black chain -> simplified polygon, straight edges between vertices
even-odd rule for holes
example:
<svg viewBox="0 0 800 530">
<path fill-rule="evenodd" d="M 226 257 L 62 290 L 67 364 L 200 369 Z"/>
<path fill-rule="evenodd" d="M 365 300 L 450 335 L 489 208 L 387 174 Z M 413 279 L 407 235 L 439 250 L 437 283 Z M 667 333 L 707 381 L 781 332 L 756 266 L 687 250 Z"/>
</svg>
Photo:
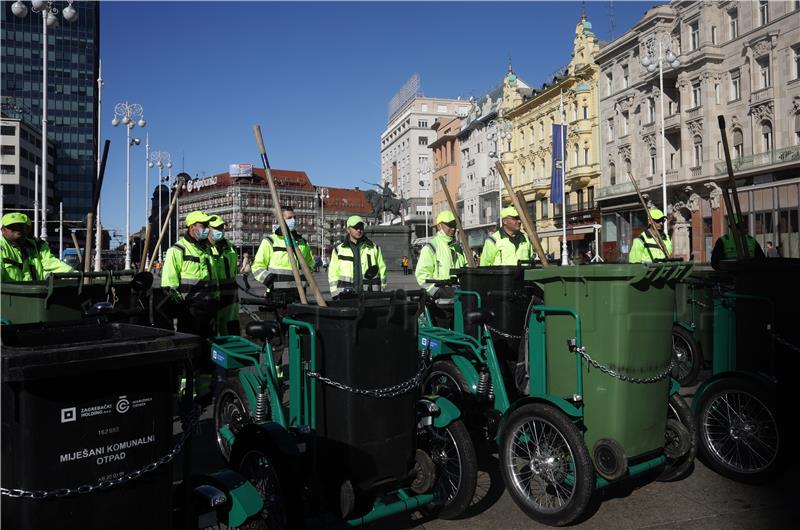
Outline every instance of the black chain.
<svg viewBox="0 0 800 530">
<path fill-rule="evenodd" d="M 188 418 L 181 419 L 183 429 L 174 445 L 166 454 L 154 461 L 134 471 L 113 479 L 100 481 L 94 484 L 84 484 L 74 488 L 60 488 L 52 490 L 28 490 L 17 488 L 10 488 L 0 487 L 0 495 L 15 498 L 44 499 L 56 497 L 65 497 L 80 494 L 84 494 L 113 487 L 133 480 L 145 474 L 149 473 L 170 462 L 181 452 L 185 443 L 192 435 L 196 429 L 203 411 L 200 407 L 195 406 Z"/>
<path fill-rule="evenodd" d="M 305 374 L 309 377 L 340 390 L 360 395 L 364 395 L 380 399 L 394 397 L 405 394 L 416 388 L 421 384 L 423 375 L 428 367 L 428 358 L 427 349 L 421 353 L 419 368 L 416 374 L 410 379 L 401 383 L 384 388 L 374 389 L 363 389 L 347 385 L 324 376 L 318 372 L 313 372 L 306 369 Z"/>
</svg>

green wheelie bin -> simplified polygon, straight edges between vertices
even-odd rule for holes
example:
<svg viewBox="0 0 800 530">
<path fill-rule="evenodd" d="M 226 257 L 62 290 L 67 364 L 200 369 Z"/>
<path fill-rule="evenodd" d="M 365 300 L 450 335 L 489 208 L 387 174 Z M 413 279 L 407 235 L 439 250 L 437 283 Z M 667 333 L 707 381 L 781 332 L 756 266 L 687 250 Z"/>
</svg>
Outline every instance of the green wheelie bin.
<svg viewBox="0 0 800 530">
<path fill-rule="evenodd" d="M 611 481 L 649 468 L 664 453 L 667 403 L 670 389 L 671 350 L 670 346 L 676 283 L 692 270 L 693 263 L 670 262 L 653 264 L 604 264 L 576 267 L 553 267 L 526 271 L 525 278 L 543 289 L 545 305 L 538 318 L 530 320 L 536 329 L 529 329 L 531 382 L 540 381 L 546 394 L 581 405 L 585 430 L 583 437 L 596 470 L 601 477 Z M 537 365 L 536 350 L 547 352 Z M 577 368 L 576 356 L 582 356 L 580 373 Z"/>
</svg>

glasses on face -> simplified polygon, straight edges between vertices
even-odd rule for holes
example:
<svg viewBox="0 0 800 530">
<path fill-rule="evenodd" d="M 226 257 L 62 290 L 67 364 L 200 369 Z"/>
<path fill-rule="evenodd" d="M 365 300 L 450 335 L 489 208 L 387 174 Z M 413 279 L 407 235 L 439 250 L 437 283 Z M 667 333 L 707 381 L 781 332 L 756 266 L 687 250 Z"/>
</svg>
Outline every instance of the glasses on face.
<svg viewBox="0 0 800 530">
<path fill-rule="evenodd" d="M 660 219 L 654 219 L 653 221 L 658 224 L 663 224 L 665 219 L 666 218 L 662 218 Z"/>
<path fill-rule="evenodd" d="M 457 225 L 456 221 L 450 221 L 452 222 L 448 222 L 444 223 L 446 226 L 452 229 L 456 229 L 457 227 Z"/>
<path fill-rule="evenodd" d="M 351 228 L 359 231 L 363 231 L 364 229 L 364 225 L 363 223 L 359 223 L 359 224 L 352 226 Z"/>
<path fill-rule="evenodd" d="M 512 220 L 519 221 L 522 219 L 518 216 L 512 216 L 510 217 Z"/>
</svg>

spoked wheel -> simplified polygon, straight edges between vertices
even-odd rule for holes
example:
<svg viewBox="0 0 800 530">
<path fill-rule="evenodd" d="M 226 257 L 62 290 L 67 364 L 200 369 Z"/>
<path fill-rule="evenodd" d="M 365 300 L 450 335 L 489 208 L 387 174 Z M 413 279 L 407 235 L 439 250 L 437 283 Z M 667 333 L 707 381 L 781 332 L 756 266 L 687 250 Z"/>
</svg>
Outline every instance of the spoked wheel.
<svg viewBox="0 0 800 530">
<path fill-rule="evenodd" d="M 666 466 L 656 480 L 663 482 L 667 482 L 681 479 L 686 477 L 692 469 L 697 450 L 697 438 L 695 421 L 690 408 L 680 394 L 674 394 L 669 397 L 667 416 L 667 423 L 665 433 L 665 453 L 667 460 Z"/>
<path fill-rule="evenodd" d="M 777 469 L 781 440 L 775 413 L 774 399 L 766 387 L 744 379 L 730 379 L 717 383 L 701 396 L 696 411 L 697 428 L 700 444 L 700 456 L 707 465 L 724 476 L 743 482 L 761 482 L 769 478 Z"/>
<path fill-rule="evenodd" d="M 252 421 L 251 417 L 245 406 L 245 395 L 240 382 L 237 377 L 230 377 L 220 387 L 214 403 L 214 418 L 217 442 L 222 455 L 226 461 L 230 460 L 231 446 L 227 439 L 219 430 L 225 426 L 235 435 L 246 425 Z"/>
<path fill-rule="evenodd" d="M 287 516 L 286 499 L 277 469 L 263 451 L 258 449 L 250 449 L 245 451 L 238 465 L 238 470 L 245 478 L 251 482 L 261 495 L 264 503 L 261 513 L 260 518 L 255 518 L 252 525 L 261 524 L 252 528 L 260 528 L 265 527 L 271 530 L 281 530 L 289 528 Z"/>
<path fill-rule="evenodd" d="M 529 517 L 546 524 L 556 526 L 568 525 L 582 516 L 588 507 L 594 490 L 595 474 L 586 446 L 577 428 L 564 413 L 550 405 L 535 403 L 520 407 L 510 415 L 501 434 L 500 454 L 501 470 L 505 484 L 514 501 Z"/>
<path fill-rule="evenodd" d="M 679 382 L 681 386 L 692 386 L 696 381 L 703 364 L 703 358 L 698 344 L 690 332 L 681 326 L 675 325 L 672 330 L 672 358 L 673 366 L 671 376 Z"/>
<path fill-rule="evenodd" d="M 442 428 L 438 428 L 431 425 L 421 429 L 418 433 L 420 448 L 431 457 L 435 470 L 434 490 L 440 502 L 426 506 L 424 512 L 442 519 L 450 519 L 458 517 L 468 508 L 475 493 L 477 478 L 477 457 L 467 429 L 459 419 Z"/>
<path fill-rule="evenodd" d="M 440 360 L 434 362 L 429 369 L 426 377 L 423 383 L 423 395 L 438 395 L 446 398 L 462 409 L 466 384 L 463 376 L 459 370 L 451 361 Z"/>
</svg>

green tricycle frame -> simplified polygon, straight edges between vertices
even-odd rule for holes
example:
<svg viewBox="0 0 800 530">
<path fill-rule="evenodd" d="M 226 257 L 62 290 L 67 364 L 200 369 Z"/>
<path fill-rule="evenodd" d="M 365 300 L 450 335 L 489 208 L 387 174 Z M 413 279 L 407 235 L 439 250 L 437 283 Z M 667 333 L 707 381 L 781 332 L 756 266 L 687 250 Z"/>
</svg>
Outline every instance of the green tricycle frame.
<svg viewBox="0 0 800 530">
<path fill-rule="evenodd" d="M 420 348 L 429 350 L 434 361 L 425 390 L 447 396 L 462 408 L 472 427 L 478 427 L 487 439 L 498 444 L 503 478 L 513 499 L 530 517 L 547 524 L 559 526 L 573 523 L 585 514 L 594 490 L 624 479 L 663 467 L 659 480 L 674 480 L 685 475 L 693 464 L 695 448 L 694 424 L 688 406 L 678 393 L 680 387 L 674 379 L 669 380 L 669 370 L 660 372 L 660 376 L 650 383 L 663 383 L 666 424 L 663 450 L 627 462 L 623 449 L 615 440 L 598 440 L 594 445 L 593 463 L 587 449 L 588 433 L 584 400 L 584 372 L 589 368 L 603 370 L 597 364 L 591 364 L 584 345 L 583 318 L 574 308 L 539 304 L 532 306 L 526 322 L 529 381 L 527 394 L 514 400 L 503 376 L 488 323 L 493 316 L 482 309 L 481 293 L 474 291 L 455 290 L 453 330 L 433 326 L 429 315 L 420 320 Z M 547 317 L 557 316 L 574 320 L 574 336 L 569 343 L 569 350 L 574 356 L 575 367 L 572 390 L 566 393 L 563 386 L 555 393 L 548 385 Z M 692 264 L 665 264 L 657 268 L 644 268 L 641 273 L 654 281 L 674 281 L 688 273 Z M 514 452 L 523 445 L 534 454 L 524 466 L 514 466 Z M 462 300 L 466 297 L 473 298 L 478 311 L 464 315 Z M 538 478 L 544 484 L 538 500 L 532 485 Z M 468 335 L 464 329 L 477 324 L 477 336 Z M 556 494 L 548 496 L 545 491 L 549 487 Z"/>
<path fill-rule="evenodd" d="M 288 333 L 288 405 L 281 400 L 286 385 L 276 370 L 270 340 L 281 333 L 280 323 L 264 321 L 253 323 L 247 328 L 248 335 L 264 340 L 263 347 L 239 336 L 214 337 L 211 354 L 213 362 L 228 371 L 229 376 L 217 391 L 214 414 L 218 441 L 222 455 L 229 459 L 232 468 L 238 470 L 255 484 L 266 499 L 262 517 L 270 528 L 299 527 L 349 528 L 356 527 L 399 513 L 418 509 L 441 518 L 452 518 L 461 514 L 468 506 L 474 494 L 477 477 L 476 457 L 468 431 L 461 421 L 459 409 L 445 397 L 431 395 L 422 396 L 418 389 L 428 363 L 421 356 L 419 370 L 413 379 L 393 386 L 397 392 L 416 392 L 416 457 L 406 481 L 398 487 L 378 492 L 356 507 L 352 498 L 354 492 L 342 485 L 338 514 L 327 505 L 320 510 L 317 479 L 317 445 L 326 443 L 325 437 L 317 434 L 319 417 L 318 400 L 319 386 L 326 383 L 317 371 L 318 332 L 311 323 L 288 317 L 281 320 Z M 369 421 L 365 418 L 345 417 L 342 422 Z M 349 390 L 361 394 L 372 392 L 364 389 Z M 454 480 L 454 486 L 448 486 L 448 480 Z M 454 465 L 458 475 L 451 475 Z"/>
</svg>

